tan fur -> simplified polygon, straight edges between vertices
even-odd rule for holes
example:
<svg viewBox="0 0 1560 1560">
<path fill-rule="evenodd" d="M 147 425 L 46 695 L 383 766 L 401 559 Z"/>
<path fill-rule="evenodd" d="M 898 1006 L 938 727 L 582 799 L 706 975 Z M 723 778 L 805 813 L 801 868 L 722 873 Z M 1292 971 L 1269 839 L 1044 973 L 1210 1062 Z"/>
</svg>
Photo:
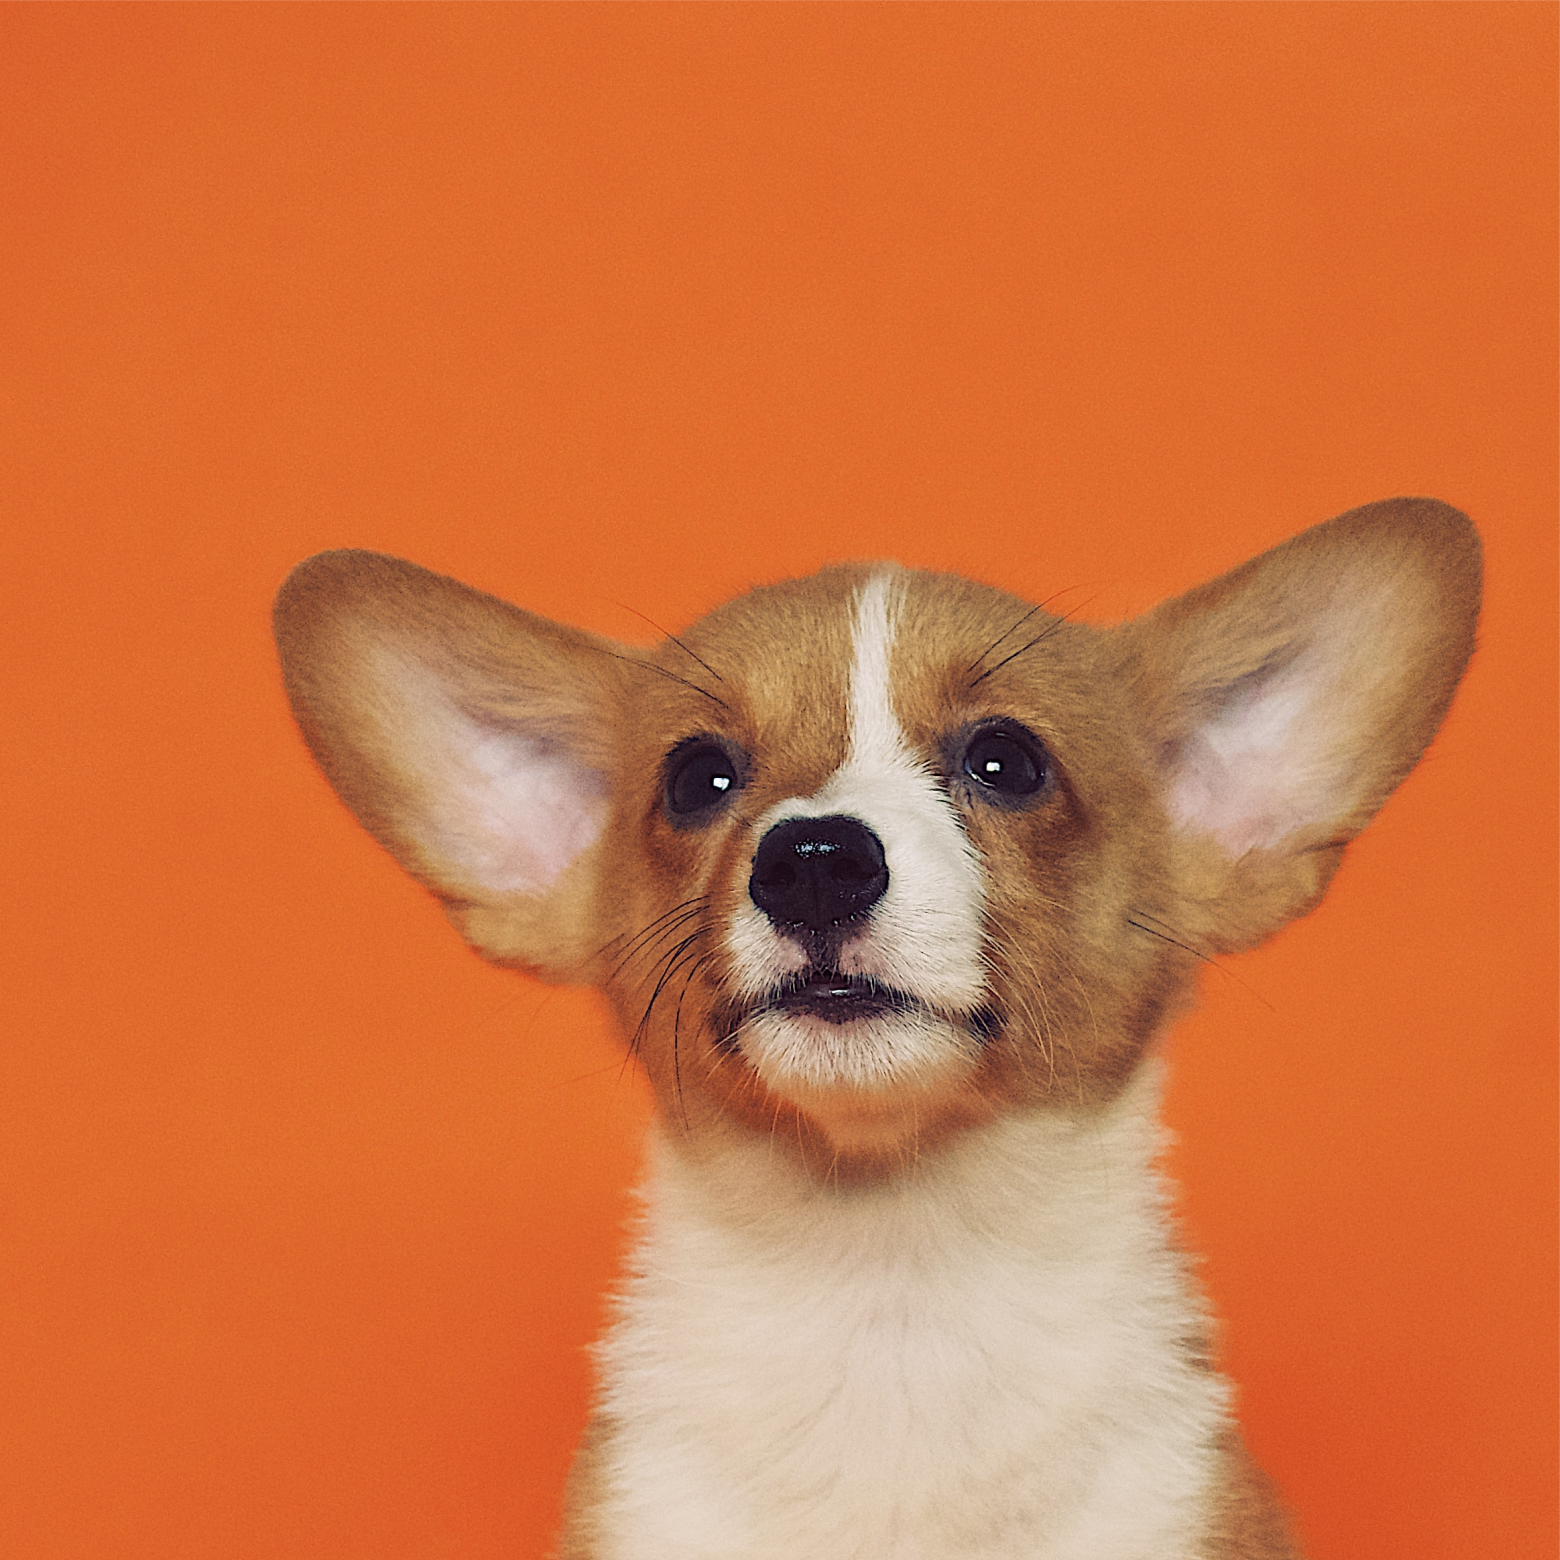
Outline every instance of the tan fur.
<svg viewBox="0 0 1560 1560">
<path fill-rule="evenodd" d="M 746 898 L 756 819 L 784 798 L 811 795 L 840 766 L 847 747 L 845 668 L 850 664 L 849 603 L 874 571 L 854 565 L 749 593 L 653 651 L 638 651 L 547 622 L 408 564 L 363 553 L 326 554 L 300 567 L 279 597 L 276 624 L 289 695 L 312 752 L 362 822 L 443 900 L 457 926 L 485 956 L 554 978 L 602 985 L 649 1076 L 662 1118 L 691 1162 L 715 1162 L 730 1145 L 760 1139 L 828 1185 L 892 1182 L 949 1142 L 1003 1118 L 1060 1109 L 1098 1110 L 1117 1096 L 1153 1039 L 1187 1000 L 1198 957 L 1257 943 L 1319 900 L 1345 848 L 1416 760 L 1443 716 L 1471 648 L 1479 588 L 1478 540 L 1462 515 L 1430 500 L 1394 500 L 1343 515 L 1114 631 L 1063 622 L 1008 594 L 947 575 L 895 574 L 894 713 L 915 758 L 947 788 L 983 869 L 985 952 L 996 1024 L 971 1063 L 885 1092 L 764 1085 L 732 1039 L 740 1020 L 718 931 Z M 381 668 L 389 645 L 414 689 L 426 670 L 475 728 L 513 735 L 599 779 L 610 802 L 599 836 L 540 891 L 493 892 L 437 854 L 418 756 L 397 743 L 406 718 Z M 1341 710 L 1341 735 L 1316 763 L 1328 810 L 1287 834 L 1257 818 L 1202 834 L 1178 822 L 1165 800 L 1179 782 L 1196 799 L 1199 730 L 1287 678 Z M 961 734 L 993 717 L 1020 721 L 1047 744 L 1059 783 L 1036 805 L 1004 812 L 971 799 L 956 764 Z M 1202 1560 L 1281 1560 L 1294 1555 L 1268 1487 L 1233 1441 Z M 748 766 L 737 798 L 707 827 L 680 827 L 663 806 L 664 758 L 680 741 L 709 735 L 733 745 Z M 588 1437 L 573 1478 L 563 1560 L 595 1556 L 601 1443 Z M 1246 849 L 1241 829 L 1275 836 Z"/>
<path fill-rule="evenodd" d="M 1300 1560 L 1276 1490 L 1271 1481 L 1252 1460 L 1238 1437 L 1230 1436 L 1225 1444 L 1225 1476 L 1215 1506 L 1206 1547 L 1206 1560 Z"/>
<path fill-rule="evenodd" d="M 557 1560 L 590 1560 L 598 1551 L 599 1534 L 593 1516 L 603 1501 L 605 1490 L 602 1457 L 603 1436 L 599 1416 L 595 1416 L 587 1425 L 570 1470 L 565 1498 L 565 1520 L 555 1553 Z"/>
</svg>

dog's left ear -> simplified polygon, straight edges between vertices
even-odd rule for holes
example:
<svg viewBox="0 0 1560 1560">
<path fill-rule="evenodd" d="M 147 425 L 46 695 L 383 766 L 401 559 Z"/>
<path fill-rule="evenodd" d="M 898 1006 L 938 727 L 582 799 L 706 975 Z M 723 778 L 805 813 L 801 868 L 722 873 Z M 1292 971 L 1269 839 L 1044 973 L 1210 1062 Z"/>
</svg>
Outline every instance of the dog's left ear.
<svg viewBox="0 0 1560 1560">
<path fill-rule="evenodd" d="M 1440 724 L 1473 648 L 1481 581 L 1480 544 L 1470 520 L 1444 503 L 1405 497 L 1364 506 L 1312 529 L 1114 632 L 1146 723 L 1175 833 L 1185 929 L 1212 950 L 1231 951 L 1252 945 L 1319 902 L 1349 840 L 1359 833 L 1420 756 Z"/>
</svg>

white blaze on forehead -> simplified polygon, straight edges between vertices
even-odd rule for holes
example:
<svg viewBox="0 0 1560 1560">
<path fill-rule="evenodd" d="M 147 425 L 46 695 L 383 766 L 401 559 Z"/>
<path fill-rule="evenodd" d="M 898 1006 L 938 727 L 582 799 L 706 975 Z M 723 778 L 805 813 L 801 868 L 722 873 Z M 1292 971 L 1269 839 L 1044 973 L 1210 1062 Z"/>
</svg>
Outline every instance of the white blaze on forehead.
<svg viewBox="0 0 1560 1560">
<path fill-rule="evenodd" d="M 850 683 L 850 763 L 858 765 L 876 760 L 892 766 L 907 750 L 893 705 L 889 663 L 896 638 L 898 597 L 889 574 L 874 575 L 856 594 L 853 633 L 853 660 Z"/>
<path fill-rule="evenodd" d="M 857 819 L 879 836 L 890 872 L 887 892 L 872 910 L 868 929 L 848 941 L 838 957 L 843 973 L 870 976 L 944 1010 L 968 1011 L 980 1004 L 986 990 L 981 931 L 983 893 L 980 863 L 937 776 L 911 751 L 895 711 L 893 669 L 900 584 L 891 573 L 870 578 L 854 596 L 847 755 L 839 769 L 812 796 L 789 798 L 769 810 L 756 824 L 755 843 L 775 824 L 796 818 L 842 815 Z M 729 934 L 739 988 L 754 996 L 806 963 L 798 948 L 749 903 L 736 917 Z"/>
</svg>

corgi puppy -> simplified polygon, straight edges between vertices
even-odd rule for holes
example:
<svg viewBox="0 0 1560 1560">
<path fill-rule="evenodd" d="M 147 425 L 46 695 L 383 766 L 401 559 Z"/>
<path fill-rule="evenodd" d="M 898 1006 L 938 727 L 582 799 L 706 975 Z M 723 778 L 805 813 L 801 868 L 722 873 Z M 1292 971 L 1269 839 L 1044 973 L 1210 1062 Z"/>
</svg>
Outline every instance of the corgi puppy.
<svg viewBox="0 0 1560 1560">
<path fill-rule="evenodd" d="M 986 584 L 882 564 L 847 565 L 749 592 L 653 650 L 632 648 L 540 618 L 407 562 L 363 551 L 326 552 L 299 566 L 280 591 L 275 620 L 287 690 L 308 745 L 348 808 L 431 891 L 480 954 L 545 978 L 600 986 L 658 1102 L 635 1249 L 599 1359 L 600 1395 L 572 1477 L 561 1554 L 567 1560 L 1271 1560 L 1297 1555 L 1274 1497 L 1241 1450 L 1228 1385 L 1208 1363 L 1206 1310 L 1177 1243 L 1160 1177 L 1156 1039 L 1186 1003 L 1199 958 L 1249 947 L 1317 904 L 1344 851 L 1431 741 L 1471 653 L 1480 587 L 1480 544 L 1466 517 L 1431 499 L 1396 499 L 1351 511 L 1118 628 L 1076 624 Z"/>
</svg>

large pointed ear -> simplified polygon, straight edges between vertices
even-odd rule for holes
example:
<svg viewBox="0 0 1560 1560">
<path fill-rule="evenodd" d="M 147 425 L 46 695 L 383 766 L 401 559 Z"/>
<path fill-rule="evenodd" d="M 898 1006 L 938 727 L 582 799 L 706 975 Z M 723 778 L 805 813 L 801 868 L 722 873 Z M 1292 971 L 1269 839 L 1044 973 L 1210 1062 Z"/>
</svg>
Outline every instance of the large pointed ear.
<svg viewBox="0 0 1560 1560">
<path fill-rule="evenodd" d="M 1319 901 L 1348 841 L 1363 828 L 1425 750 L 1446 711 L 1473 647 L 1481 584 L 1480 545 L 1466 516 L 1432 499 L 1402 498 L 1364 506 L 1314 528 L 1225 575 L 1116 630 L 1147 724 L 1174 829 L 1186 929 L 1210 948 L 1227 951 L 1252 945 Z"/>
<path fill-rule="evenodd" d="M 343 801 L 404 866 L 438 895 L 461 932 L 486 956 L 558 979 L 582 978 L 602 935 L 597 926 L 598 856 L 608 815 L 619 704 L 619 647 L 543 619 L 399 559 L 360 550 L 317 554 L 294 570 L 278 593 L 274 621 L 286 689 L 306 742 Z"/>
</svg>

